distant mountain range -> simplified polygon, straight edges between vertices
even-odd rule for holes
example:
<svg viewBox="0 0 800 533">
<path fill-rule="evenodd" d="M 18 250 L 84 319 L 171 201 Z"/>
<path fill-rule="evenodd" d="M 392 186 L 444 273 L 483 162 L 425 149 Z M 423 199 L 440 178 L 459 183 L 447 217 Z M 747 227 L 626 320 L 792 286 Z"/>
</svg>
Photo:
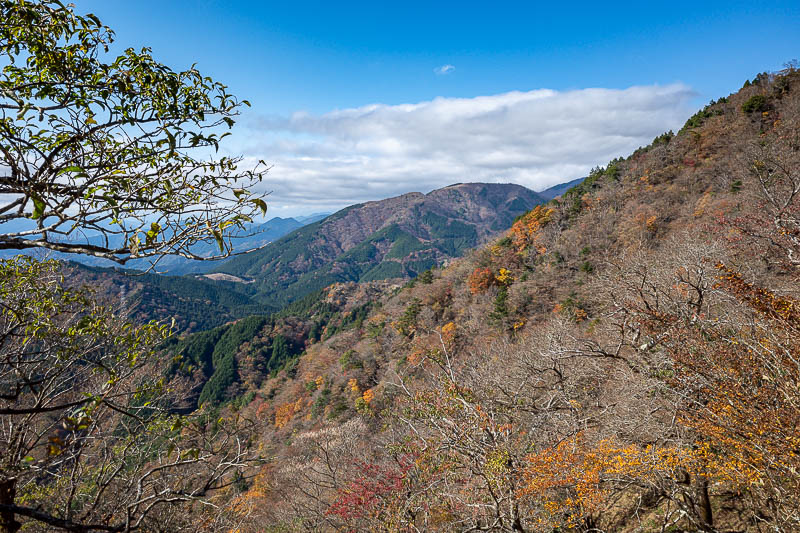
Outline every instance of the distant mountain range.
<svg viewBox="0 0 800 533">
<path fill-rule="evenodd" d="M 433 266 L 460 255 L 500 232 L 509 228 L 515 217 L 546 201 L 542 196 L 522 186 L 511 184 L 466 183 L 453 185 L 424 194 L 415 192 L 384 200 L 350 206 L 324 219 L 295 230 L 260 250 L 234 258 L 215 268 L 215 273 L 233 276 L 252 285 L 256 300 L 272 306 L 280 307 L 307 294 L 336 282 L 361 281 L 413 277 Z"/>
<path fill-rule="evenodd" d="M 292 217 L 297 221 L 303 224 L 310 224 L 316 222 L 325 218 L 331 214 L 326 212 L 318 212 L 303 216 L 304 215 Z"/>
<path fill-rule="evenodd" d="M 252 225 L 235 233 L 232 242 L 234 254 L 263 246 L 298 228 L 325 218 L 330 213 L 315 213 L 310 215 L 291 218 L 275 217 L 261 224 Z M 226 260 L 212 261 L 196 261 L 177 256 L 164 256 L 155 267 L 158 272 L 173 275 L 179 275 L 208 272 Z M 47 256 L 55 259 L 78 262 L 89 266 L 115 268 L 120 266 L 111 261 L 97 257 L 51 252 L 47 252 Z M 192 250 L 199 256 L 210 256 L 220 253 L 215 242 L 197 244 Z M 150 267 L 150 261 L 145 258 L 127 262 L 124 269 L 145 270 Z M 19 231 L 25 229 L 25 224 L 18 221 L 11 224 L 0 225 L 0 231 Z M 17 255 L 19 251 L 5 250 L 0 252 L 0 259 Z M 100 243 L 101 236 L 87 235 L 87 242 L 91 243 L 96 239 Z M 29 253 L 42 254 L 41 250 Z"/>
</svg>

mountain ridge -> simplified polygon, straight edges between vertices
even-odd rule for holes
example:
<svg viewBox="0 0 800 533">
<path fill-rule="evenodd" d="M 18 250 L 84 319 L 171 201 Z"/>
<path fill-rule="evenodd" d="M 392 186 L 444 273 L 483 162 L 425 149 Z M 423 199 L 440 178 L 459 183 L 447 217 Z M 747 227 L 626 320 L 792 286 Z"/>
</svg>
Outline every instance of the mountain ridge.
<svg viewBox="0 0 800 533">
<path fill-rule="evenodd" d="M 412 192 L 387 199 L 362 203 L 347 207 L 322 220 L 295 230 L 261 250 L 237 257 L 216 268 L 214 272 L 227 274 L 254 281 L 259 298 L 269 304 L 280 306 L 333 283 L 412 277 L 446 260 L 456 257 L 510 226 L 516 216 L 543 202 L 543 198 L 523 186 L 512 184 L 460 183 L 426 193 Z"/>
</svg>

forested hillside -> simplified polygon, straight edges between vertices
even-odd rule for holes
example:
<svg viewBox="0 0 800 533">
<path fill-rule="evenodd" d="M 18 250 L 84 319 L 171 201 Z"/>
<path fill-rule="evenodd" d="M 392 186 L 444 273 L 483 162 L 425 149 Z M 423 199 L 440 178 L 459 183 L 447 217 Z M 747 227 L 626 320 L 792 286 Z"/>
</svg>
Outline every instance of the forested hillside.
<svg viewBox="0 0 800 533">
<path fill-rule="evenodd" d="M 350 283 L 338 284 L 310 294 L 276 313 L 251 316 L 210 330 L 183 337 L 173 336 L 162 345 L 162 350 L 171 355 L 172 364 L 167 373 L 174 386 L 184 391 L 182 403 L 177 408 L 181 410 L 192 410 L 199 405 L 214 407 L 231 400 L 236 405 L 250 403 L 255 396 L 255 392 L 268 379 L 276 377 L 279 371 L 292 376 L 299 356 L 311 344 L 325 340 L 343 331 L 363 328 L 365 319 L 374 304 L 374 300 L 395 286 L 385 283 L 373 282 L 361 284 Z"/>
<path fill-rule="evenodd" d="M 76 263 L 64 263 L 63 272 L 72 287 L 90 287 L 93 293 L 140 324 L 153 320 L 173 324 L 176 335 L 206 330 L 254 314 L 268 314 L 278 309 L 254 301 L 245 291 L 248 287 L 240 283 L 222 280 L 216 281 L 188 276 L 164 276 L 155 274 L 87 266 Z"/>
<path fill-rule="evenodd" d="M 266 426 L 259 439 L 271 457 L 251 480 L 231 492 L 226 512 L 214 516 L 240 531 L 368 530 L 379 531 L 796 531 L 799 527 L 800 367 L 797 360 L 800 319 L 796 313 L 800 246 L 800 72 L 791 68 L 778 74 L 760 74 L 737 93 L 710 103 L 675 134 L 666 133 L 628 157 L 616 159 L 555 200 L 526 212 L 501 238 L 459 260 L 372 300 L 366 316 L 334 335 L 310 336 L 300 357 L 241 388 L 247 399 L 215 408 L 215 415 L 246 417 Z M 274 351 L 266 348 L 260 360 L 269 365 Z"/>
<path fill-rule="evenodd" d="M 524 187 L 508 184 L 459 184 L 434 191 L 428 194 L 412 193 L 386 200 L 351 206 L 324 219 L 295 231 L 261 250 L 235 258 L 217 268 L 217 272 L 230 274 L 253 281 L 259 301 L 279 307 L 333 283 L 412 277 L 448 259 L 455 257 L 509 226 L 516 216 L 544 200 Z"/>
</svg>

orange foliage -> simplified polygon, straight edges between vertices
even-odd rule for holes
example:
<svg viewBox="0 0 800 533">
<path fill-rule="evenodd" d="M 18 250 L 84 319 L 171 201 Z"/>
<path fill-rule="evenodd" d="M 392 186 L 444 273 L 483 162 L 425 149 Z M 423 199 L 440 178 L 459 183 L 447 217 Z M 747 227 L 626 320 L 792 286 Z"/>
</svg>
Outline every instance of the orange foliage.
<svg viewBox="0 0 800 533">
<path fill-rule="evenodd" d="M 539 205 L 518 219 L 512 226 L 510 233 L 514 245 L 517 251 L 521 252 L 526 249 L 529 245 L 534 245 L 537 250 L 542 253 L 543 245 L 537 241 L 539 236 L 537 232 L 542 228 L 551 220 L 554 209 Z"/>
<path fill-rule="evenodd" d="M 575 527 L 582 518 L 600 511 L 607 502 L 614 483 L 620 483 L 623 487 L 628 481 L 667 478 L 676 479 L 687 473 L 704 476 L 708 475 L 709 446 L 699 446 L 694 449 L 671 447 L 621 445 L 607 438 L 592 445 L 588 444 L 581 433 L 574 437 L 562 441 L 555 446 L 529 455 L 523 473 L 525 484 L 521 491 L 523 495 L 539 501 L 544 511 L 538 518 L 539 524 L 556 529 L 561 526 Z"/>
<path fill-rule="evenodd" d="M 653 233 L 657 231 L 657 224 L 656 226 L 657 216 L 653 215 L 649 217 L 646 220 L 645 224 L 648 231 L 653 232 Z"/>
<path fill-rule="evenodd" d="M 800 409 L 797 392 L 800 388 L 800 366 L 797 356 L 800 351 L 800 309 L 797 302 L 746 282 L 739 273 L 721 263 L 716 266 L 721 272 L 716 287 L 733 295 L 759 318 L 752 323 L 744 323 L 740 326 L 708 327 L 701 331 L 694 328 L 685 328 L 679 332 L 671 354 L 680 365 L 675 384 L 687 386 L 704 406 L 701 410 L 690 406 L 681 413 L 681 422 L 696 431 L 715 451 L 712 462 L 717 474 L 729 481 L 747 486 L 768 486 L 779 481 L 779 493 L 796 503 L 800 503 L 800 481 L 795 474 L 800 468 Z"/>
<path fill-rule="evenodd" d="M 469 289 L 472 294 L 476 294 L 484 292 L 491 286 L 494 280 L 494 276 L 489 268 L 476 268 L 470 276 L 468 281 Z"/>
<path fill-rule="evenodd" d="M 362 398 L 367 405 L 371 403 L 374 398 L 375 394 L 373 390 L 374 389 L 368 389 L 363 392 Z"/>
<path fill-rule="evenodd" d="M 296 402 L 291 402 L 281 405 L 276 411 L 274 424 L 277 429 L 281 428 L 287 425 L 294 415 L 302 409 L 303 405 L 303 399 L 299 398 Z"/>
</svg>

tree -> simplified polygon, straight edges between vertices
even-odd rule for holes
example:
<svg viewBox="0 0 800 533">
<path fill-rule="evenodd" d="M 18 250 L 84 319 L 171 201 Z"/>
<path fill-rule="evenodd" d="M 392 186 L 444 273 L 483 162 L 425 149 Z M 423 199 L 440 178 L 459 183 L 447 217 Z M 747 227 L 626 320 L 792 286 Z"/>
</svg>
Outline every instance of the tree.
<svg viewBox="0 0 800 533">
<path fill-rule="evenodd" d="M 221 257 L 231 252 L 231 229 L 242 228 L 254 213 L 267 210 L 263 197 L 249 191 L 266 173 L 263 163 L 254 169 L 238 171 L 239 159 L 212 157 L 245 102 L 227 93 L 225 86 L 201 75 L 194 67 L 178 73 L 152 59 L 149 49 L 127 51 L 107 62 L 103 60 L 114 34 L 93 15 L 80 16 L 57 0 L 0 0 L 0 186 L 0 250 L 43 249 L 102 257 L 122 264 L 137 256 L 155 262 L 167 252 L 193 258 L 192 246 L 201 241 L 217 241 Z M 214 495 L 237 486 L 256 457 L 250 448 L 254 428 L 246 421 L 217 416 L 182 417 L 170 412 L 175 393 L 168 387 L 155 349 L 171 329 L 156 322 L 137 326 L 103 306 L 85 290 L 64 283 L 56 263 L 20 258 L 0 262 L 0 531 L 14 533 L 22 527 L 77 531 L 198 530 L 197 518 L 172 511 L 176 503 L 197 501 L 214 506 Z"/>
<path fill-rule="evenodd" d="M 155 522 L 170 530 L 180 530 L 184 516 L 167 510 L 179 502 L 210 501 L 215 492 L 230 486 L 255 457 L 249 448 L 252 427 L 222 418 L 213 423 L 170 414 L 175 394 L 165 385 L 155 346 L 170 332 L 168 327 L 153 323 L 134 327 L 92 300 L 86 291 L 64 288 L 55 262 L 41 263 L 26 257 L 0 262 L 0 466 L 0 531 L 10 533 L 35 525 L 72 531 L 130 531 L 149 528 Z"/>
<path fill-rule="evenodd" d="M 108 62 L 105 58 L 115 35 L 93 15 L 80 16 L 59 1 L 0 0 L 0 54 L 4 63 L 0 81 L 0 224 L 16 223 L 0 233 L 0 250 L 44 249 L 97 256 L 123 264 L 134 257 L 156 259 L 166 253 L 197 259 L 191 247 L 201 241 L 217 241 L 221 257 L 231 253 L 230 232 L 267 208 L 263 197 L 249 191 L 267 172 L 263 162 L 253 169 L 239 170 L 240 158 L 212 157 L 246 101 L 230 95 L 224 85 L 202 75 L 194 66 L 179 73 L 154 60 L 149 49 L 128 49 Z"/>
</svg>

